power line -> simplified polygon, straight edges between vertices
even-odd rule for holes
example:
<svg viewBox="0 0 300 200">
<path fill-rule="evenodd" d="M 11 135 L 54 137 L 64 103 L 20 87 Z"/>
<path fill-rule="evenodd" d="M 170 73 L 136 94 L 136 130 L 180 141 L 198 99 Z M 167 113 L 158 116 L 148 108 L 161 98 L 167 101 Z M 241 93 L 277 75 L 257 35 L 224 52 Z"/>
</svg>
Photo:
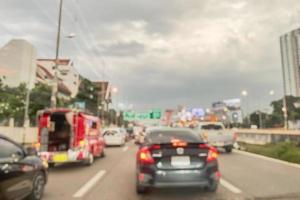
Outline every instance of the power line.
<svg viewBox="0 0 300 200">
<path fill-rule="evenodd" d="M 39 1 L 34 1 L 36 5 L 39 9 L 48 19 L 50 21 L 54 24 L 56 24 L 56 22 L 49 13 L 45 11 L 45 9 L 37 2 Z M 80 55 L 82 55 L 83 58 L 88 56 L 82 49 L 76 41 L 74 44 Z M 92 74 L 98 74 L 92 66 L 95 64 L 92 64 L 90 60 L 89 59 L 85 59 L 86 63 L 88 63 L 87 67 L 94 73 Z M 86 47 L 88 47 L 87 42 L 88 41 L 83 41 L 83 43 L 84 43 Z M 69 15 L 70 17 L 70 12 L 64 12 Z M 77 28 L 77 23 L 75 23 L 77 22 L 73 23 Z M 62 30 L 64 31 L 64 29 L 62 26 Z M 80 31 L 80 28 L 79 29 Z"/>
</svg>

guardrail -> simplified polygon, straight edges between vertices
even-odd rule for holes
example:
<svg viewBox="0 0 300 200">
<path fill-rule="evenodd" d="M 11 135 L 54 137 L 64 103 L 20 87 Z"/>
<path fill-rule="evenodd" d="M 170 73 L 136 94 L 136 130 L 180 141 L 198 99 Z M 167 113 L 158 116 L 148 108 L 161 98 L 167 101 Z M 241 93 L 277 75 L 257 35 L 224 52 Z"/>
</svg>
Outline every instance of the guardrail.
<svg viewBox="0 0 300 200">
<path fill-rule="evenodd" d="M 267 129 L 238 129 L 236 130 L 232 130 L 238 134 L 237 141 L 239 142 L 243 142 L 251 144 L 260 144 L 262 145 L 270 143 L 275 143 L 285 141 L 294 141 L 300 143 L 300 131 L 294 130 L 287 130 Z"/>
</svg>

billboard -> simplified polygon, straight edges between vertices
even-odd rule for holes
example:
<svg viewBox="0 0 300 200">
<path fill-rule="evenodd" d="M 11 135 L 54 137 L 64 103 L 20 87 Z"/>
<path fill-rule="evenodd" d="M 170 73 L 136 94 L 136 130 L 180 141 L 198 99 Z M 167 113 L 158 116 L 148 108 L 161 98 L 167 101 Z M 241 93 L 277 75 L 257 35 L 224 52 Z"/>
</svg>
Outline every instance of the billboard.
<svg viewBox="0 0 300 200">
<path fill-rule="evenodd" d="M 226 106 L 227 106 L 228 110 L 240 110 L 241 108 L 241 100 L 237 98 L 235 99 L 231 99 L 225 100 L 223 101 Z"/>
<path fill-rule="evenodd" d="M 214 102 L 212 105 L 213 110 L 216 115 L 217 115 L 219 119 L 223 119 L 229 122 L 230 123 L 242 123 L 243 121 L 242 113 L 241 108 L 241 101 L 239 98 L 235 98 L 233 99 L 229 99 L 221 101 Z"/>
</svg>

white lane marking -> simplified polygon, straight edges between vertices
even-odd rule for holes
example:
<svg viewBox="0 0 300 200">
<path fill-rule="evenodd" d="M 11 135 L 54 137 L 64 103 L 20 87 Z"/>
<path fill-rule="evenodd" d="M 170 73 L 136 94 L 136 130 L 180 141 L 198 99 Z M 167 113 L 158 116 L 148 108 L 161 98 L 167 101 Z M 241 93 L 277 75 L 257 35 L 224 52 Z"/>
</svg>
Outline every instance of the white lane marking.
<svg viewBox="0 0 300 200">
<path fill-rule="evenodd" d="M 300 165 L 298 164 L 292 163 L 285 161 L 284 161 L 277 159 L 268 157 L 261 155 L 248 152 L 237 150 L 235 150 L 233 151 L 239 154 L 250 156 L 256 158 L 264 159 L 265 160 L 270 161 L 281 164 L 292 167 L 299 168 L 300 170 Z"/>
<path fill-rule="evenodd" d="M 121 150 L 124 152 L 128 150 L 128 146 L 126 146 Z"/>
<path fill-rule="evenodd" d="M 236 194 L 239 194 L 243 192 L 238 188 L 225 180 L 222 178 L 220 180 L 220 184 L 224 187 L 231 191 L 232 192 Z"/>
<path fill-rule="evenodd" d="M 105 175 L 106 171 L 105 170 L 101 170 L 83 186 L 73 195 L 73 198 L 80 198 L 84 196 L 100 179 Z"/>
</svg>

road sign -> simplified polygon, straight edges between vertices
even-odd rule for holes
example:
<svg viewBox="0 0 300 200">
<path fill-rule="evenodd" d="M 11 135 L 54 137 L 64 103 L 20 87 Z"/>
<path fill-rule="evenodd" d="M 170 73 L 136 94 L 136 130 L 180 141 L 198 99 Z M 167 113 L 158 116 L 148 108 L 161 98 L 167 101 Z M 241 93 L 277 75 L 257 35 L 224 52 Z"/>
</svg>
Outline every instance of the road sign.
<svg viewBox="0 0 300 200">
<path fill-rule="evenodd" d="M 131 111 L 125 111 L 123 114 L 124 120 L 129 121 L 137 121 L 141 120 L 156 119 L 160 119 L 162 115 L 160 109 L 154 109 L 148 112 L 140 112 L 142 113 Z"/>
<path fill-rule="evenodd" d="M 135 114 L 136 116 L 135 112 L 129 111 L 125 111 L 123 114 L 124 120 L 129 121 L 134 121 L 135 119 Z"/>
<path fill-rule="evenodd" d="M 135 119 L 138 120 L 143 120 L 151 118 L 150 117 L 149 113 L 136 113 Z"/>
<path fill-rule="evenodd" d="M 85 109 L 86 105 L 85 102 L 75 102 L 75 108 L 81 109 Z"/>
<path fill-rule="evenodd" d="M 160 119 L 162 115 L 162 113 L 161 109 L 152 109 L 149 114 L 150 115 L 150 119 Z"/>
</svg>

